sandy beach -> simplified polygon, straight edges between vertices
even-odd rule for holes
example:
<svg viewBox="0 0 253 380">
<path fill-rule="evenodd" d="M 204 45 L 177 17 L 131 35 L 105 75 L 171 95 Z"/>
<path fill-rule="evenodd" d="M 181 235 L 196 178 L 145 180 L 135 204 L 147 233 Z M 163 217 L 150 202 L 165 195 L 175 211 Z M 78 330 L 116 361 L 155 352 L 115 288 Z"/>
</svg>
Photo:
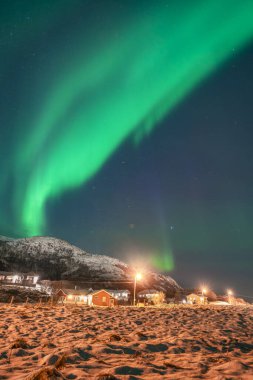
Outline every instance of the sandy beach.
<svg viewBox="0 0 253 380">
<path fill-rule="evenodd" d="M 162 308 L 93 308 L 76 306 L 24 305 L 12 305 L 0 304 L 0 379 L 35 379 L 39 380 L 54 379 L 156 379 L 253 379 L 253 307 L 212 306 L 198 307 L 182 306 Z"/>
</svg>

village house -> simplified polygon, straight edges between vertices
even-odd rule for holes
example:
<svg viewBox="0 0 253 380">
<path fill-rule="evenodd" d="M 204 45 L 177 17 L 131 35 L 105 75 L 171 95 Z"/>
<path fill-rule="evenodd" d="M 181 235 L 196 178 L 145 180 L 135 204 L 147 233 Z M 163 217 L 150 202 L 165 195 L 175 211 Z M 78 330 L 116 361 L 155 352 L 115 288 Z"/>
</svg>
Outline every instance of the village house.
<svg viewBox="0 0 253 380">
<path fill-rule="evenodd" d="M 22 282 L 23 276 L 20 274 L 19 274 L 12 272 L 7 272 L 1 271 L 0 274 L 0 282 L 6 284 L 17 284 Z"/>
<path fill-rule="evenodd" d="M 93 291 L 92 289 L 59 289 L 55 295 L 59 303 L 70 304 L 75 304 L 91 306 L 114 306 L 117 304 L 117 300 L 109 291 L 104 289 L 100 290 Z"/>
<path fill-rule="evenodd" d="M 23 286 L 30 286 L 35 287 L 38 281 L 39 277 L 36 273 L 32 272 L 26 273 L 20 273 L 12 272 L 0 271 L 0 283 L 5 284 L 10 284 L 14 285 L 15 284 Z"/>
<path fill-rule="evenodd" d="M 107 290 L 103 289 L 92 292 L 88 296 L 88 304 L 92 306 L 105 306 L 112 307 L 118 304 L 117 299 Z"/>
<path fill-rule="evenodd" d="M 206 296 L 192 293 L 186 296 L 187 300 L 187 303 L 190 304 L 195 304 L 199 305 L 202 304 L 206 304 L 208 303 L 207 298 Z"/>
<path fill-rule="evenodd" d="M 113 297 L 117 299 L 117 301 L 124 303 L 128 302 L 130 297 L 130 291 L 127 289 L 122 290 L 120 289 L 114 290 L 116 289 L 109 289 L 105 290 L 108 291 Z"/>
<path fill-rule="evenodd" d="M 160 292 L 154 289 L 146 289 L 144 290 L 137 293 L 137 294 L 139 298 L 152 298 L 154 294 L 158 294 Z"/>
<path fill-rule="evenodd" d="M 24 276 L 23 283 L 25 285 L 36 285 L 39 279 L 39 277 L 36 273 L 32 272 L 30 272 L 22 275 Z"/>
<path fill-rule="evenodd" d="M 59 303 L 74 304 L 79 304 L 88 305 L 88 294 L 93 290 L 91 289 L 59 289 L 56 293 L 55 295 Z"/>
<path fill-rule="evenodd" d="M 137 297 L 139 305 L 140 304 L 159 304 L 164 302 L 165 298 L 165 294 L 162 292 L 158 290 L 152 289 L 147 289 L 137 293 Z"/>
</svg>

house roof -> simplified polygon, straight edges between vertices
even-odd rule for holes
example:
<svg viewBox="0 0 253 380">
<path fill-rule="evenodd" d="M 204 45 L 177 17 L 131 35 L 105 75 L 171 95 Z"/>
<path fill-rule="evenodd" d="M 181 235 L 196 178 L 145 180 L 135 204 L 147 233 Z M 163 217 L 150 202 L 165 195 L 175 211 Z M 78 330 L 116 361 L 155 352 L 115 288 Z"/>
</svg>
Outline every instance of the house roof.
<svg viewBox="0 0 253 380">
<path fill-rule="evenodd" d="M 24 273 L 22 272 L 23 273 L 19 272 L 14 272 L 0 271 L 0 275 L 11 276 L 11 275 L 15 276 L 13 275 L 22 276 L 37 276 L 39 275 L 33 272 Z"/>
<path fill-rule="evenodd" d="M 138 295 L 155 294 L 158 294 L 159 292 L 158 290 L 152 289 L 145 289 L 145 290 L 138 292 Z"/>
<path fill-rule="evenodd" d="M 129 293 L 131 292 L 127 289 L 108 289 L 105 291 L 112 293 Z"/>
<path fill-rule="evenodd" d="M 92 292 L 88 293 L 91 295 L 97 294 L 98 293 L 102 291 L 106 292 L 109 296 L 110 294 L 110 297 L 114 297 L 113 296 L 110 292 L 109 290 L 103 289 L 99 289 L 101 290 L 96 290 Z"/>
<path fill-rule="evenodd" d="M 22 276 L 22 274 L 15 272 L 0 271 L 0 275 L 9 276 L 16 276 L 14 275 Z"/>
<path fill-rule="evenodd" d="M 60 289 L 56 292 L 59 293 L 61 290 L 64 294 L 69 295 L 87 295 L 91 292 L 90 291 L 89 289 Z"/>
</svg>

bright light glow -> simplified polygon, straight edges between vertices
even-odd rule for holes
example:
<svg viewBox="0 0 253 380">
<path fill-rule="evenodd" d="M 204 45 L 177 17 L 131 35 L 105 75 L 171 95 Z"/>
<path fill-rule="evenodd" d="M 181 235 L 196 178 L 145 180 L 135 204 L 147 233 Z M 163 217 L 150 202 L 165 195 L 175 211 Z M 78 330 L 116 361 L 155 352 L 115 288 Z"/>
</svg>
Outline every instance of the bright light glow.
<svg viewBox="0 0 253 380">
<path fill-rule="evenodd" d="M 136 273 L 136 276 L 135 277 L 137 281 L 138 281 L 142 279 L 142 274 L 140 273 Z"/>
<path fill-rule="evenodd" d="M 73 299 L 73 295 L 71 294 L 70 293 L 67 297 L 69 300 Z"/>
<path fill-rule="evenodd" d="M 232 290 L 228 289 L 230 290 L 227 290 L 227 292 L 228 296 L 232 296 L 233 294 Z"/>
<path fill-rule="evenodd" d="M 202 293 L 205 294 L 206 294 L 207 290 L 206 288 L 202 288 Z"/>
</svg>

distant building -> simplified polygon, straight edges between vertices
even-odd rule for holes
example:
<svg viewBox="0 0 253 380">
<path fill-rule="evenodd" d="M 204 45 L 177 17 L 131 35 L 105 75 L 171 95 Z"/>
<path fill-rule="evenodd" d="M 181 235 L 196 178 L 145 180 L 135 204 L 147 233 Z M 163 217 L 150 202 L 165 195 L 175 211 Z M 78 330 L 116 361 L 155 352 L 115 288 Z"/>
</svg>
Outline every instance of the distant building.
<svg viewBox="0 0 253 380">
<path fill-rule="evenodd" d="M 137 298 L 141 300 L 148 299 L 146 300 L 151 299 L 154 297 L 159 296 L 160 291 L 153 289 L 147 289 L 142 291 L 141 291 L 137 293 Z"/>
<path fill-rule="evenodd" d="M 25 286 L 30 286 L 35 287 L 38 281 L 39 277 L 35 272 L 24 273 L 10 272 L 0 271 L 0 283 L 5 284 L 15 284 Z"/>
<path fill-rule="evenodd" d="M 161 304 L 165 302 L 165 294 L 161 291 L 153 289 L 147 289 L 137 293 L 137 298 L 139 305 L 141 304 L 145 305 L 146 304 L 153 305 L 157 305 Z"/>
<path fill-rule="evenodd" d="M 23 280 L 24 284 L 31 285 L 36 285 L 38 281 L 39 277 L 36 273 L 32 272 L 28 272 L 30 273 L 22 274 L 24 275 L 24 279 Z"/>
<path fill-rule="evenodd" d="M 57 298 L 59 303 L 70 304 L 75 304 L 91 306 L 115 306 L 118 302 L 116 298 L 107 290 L 102 289 L 94 291 L 91 289 L 59 289 L 55 295 Z"/>
<path fill-rule="evenodd" d="M 89 294 L 91 290 L 87 289 L 60 289 L 56 292 L 55 296 L 58 298 L 58 302 L 62 303 L 71 304 L 79 304 L 88 305 L 88 294 Z"/>
<path fill-rule="evenodd" d="M 10 284 L 17 284 L 22 282 L 23 278 L 24 277 L 20 274 L 19 274 L 12 272 L 5 272 L 1 271 L 0 274 L 0 281 L 1 283 Z"/>
<path fill-rule="evenodd" d="M 110 293 L 113 297 L 117 299 L 117 301 L 126 302 L 128 302 L 130 297 L 130 291 L 127 289 L 122 290 L 118 289 L 119 290 L 110 289 L 106 289 L 106 291 Z"/>
<path fill-rule="evenodd" d="M 191 304 L 195 304 L 199 305 L 202 304 L 206 304 L 208 303 L 207 298 L 206 296 L 192 293 L 186 296 L 187 300 L 187 303 Z"/>
</svg>

